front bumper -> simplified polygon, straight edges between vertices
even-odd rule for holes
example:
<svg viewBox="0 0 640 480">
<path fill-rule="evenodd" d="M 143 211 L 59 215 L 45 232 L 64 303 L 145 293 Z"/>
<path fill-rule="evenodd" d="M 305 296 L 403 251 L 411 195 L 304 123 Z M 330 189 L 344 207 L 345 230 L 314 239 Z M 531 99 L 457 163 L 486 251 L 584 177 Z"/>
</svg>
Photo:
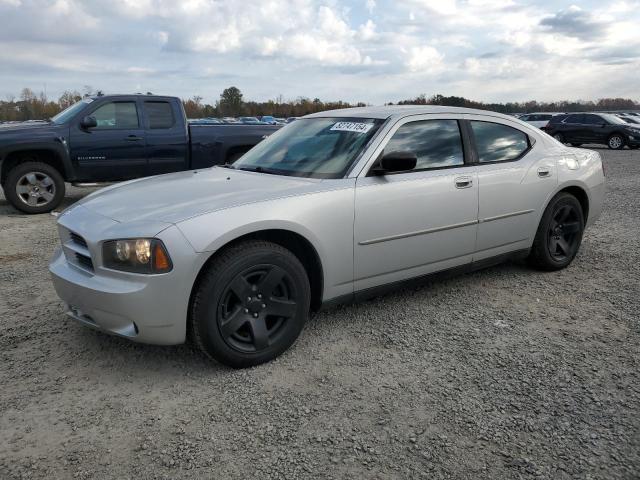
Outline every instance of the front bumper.
<svg viewBox="0 0 640 480">
<path fill-rule="evenodd" d="M 167 345 L 184 343 L 186 335 L 186 324 L 191 287 L 197 273 L 197 257 L 193 249 L 176 227 L 172 226 L 156 234 L 149 231 L 142 236 L 155 236 L 161 239 L 167 248 L 174 264 L 173 270 L 164 274 L 149 275 L 128 273 L 107 269 L 101 266 L 101 239 L 116 238 L 105 232 L 121 226 L 110 224 L 111 220 L 95 217 L 85 210 L 79 209 L 71 215 L 59 218 L 59 225 L 62 247 L 57 250 L 49 265 L 55 290 L 66 306 L 68 315 L 85 326 L 108 333 L 144 343 Z M 92 259 L 88 262 L 77 262 L 75 254 L 83 249 L 71 240 L 69 232 L 81 237 L 86 243 L 85 255 Z"/>
<path fill-rule="evenodd" d="M 640 146 L 640 132 L 631 135 L 627 135 L 627 145 L 634 147 Z"/>
<path fill-rule="evenodd" d="M 185 339 L 186 323 L 186 312 L 184 308 L 177 308 L 178 301 L 167 292 L 156 278 L 149 278 L 146 282 L 137 278 L 129 280 L 90 275 L 67 261 L 62 249 L 58 249 L 49 266 L 56 292 L 66 305 L 68 315 L 85 326 L 108 333 L 128 338 L 139 342 L 165 345 L 183 343 Z"/>
</svg>

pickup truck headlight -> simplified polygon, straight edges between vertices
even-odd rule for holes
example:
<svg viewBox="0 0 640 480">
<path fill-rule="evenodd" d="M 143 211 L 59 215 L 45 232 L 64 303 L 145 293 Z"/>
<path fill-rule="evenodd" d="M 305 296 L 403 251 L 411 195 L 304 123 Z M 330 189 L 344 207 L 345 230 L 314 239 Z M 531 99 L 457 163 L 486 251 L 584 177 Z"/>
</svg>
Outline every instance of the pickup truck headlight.
<svg viewBox="0 0 640 480">
<path fill-rule="evenodd" d="M 172 263 L 168 253 L 162 242 L 158 239 L 148 238 L 142 238 L 138 239 L 130 239 L 110 240 L 103 243 L 103 265 L 107 268 L 135 273 L 149 274 L 160 273 L 166 273 L 172 269 Z"/>
</svg>

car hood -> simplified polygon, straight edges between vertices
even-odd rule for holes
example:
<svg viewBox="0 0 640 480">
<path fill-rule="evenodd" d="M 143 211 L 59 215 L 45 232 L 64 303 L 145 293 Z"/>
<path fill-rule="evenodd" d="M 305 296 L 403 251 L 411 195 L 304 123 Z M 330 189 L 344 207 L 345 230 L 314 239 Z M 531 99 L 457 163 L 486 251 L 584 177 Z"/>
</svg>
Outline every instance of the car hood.
<svg viewBox="0 0 640 480">
<path fill-rule="evenodd" d="M 47 122 L 21 122 L 23 123 L 0 124 L 0 147 L 16 143 L 30 143 L 44 141 L 54 141 L 65 134 L 69 128 L 62 125 L 57 125 Z"/>
<path fill-rule="evenodd" d="M 110 186 L 88 196 L 79 203 L 93 212 L 120 222 L 147 221 L 156 221 L 175 223 L 210 212 L 246 204 L 309 193 L 322 190 L 323 180 L 283 176 L 235 170 L 221 167 L 214 167 L 207 169 L 174 173 L 140 179 Z"/>
</svg>

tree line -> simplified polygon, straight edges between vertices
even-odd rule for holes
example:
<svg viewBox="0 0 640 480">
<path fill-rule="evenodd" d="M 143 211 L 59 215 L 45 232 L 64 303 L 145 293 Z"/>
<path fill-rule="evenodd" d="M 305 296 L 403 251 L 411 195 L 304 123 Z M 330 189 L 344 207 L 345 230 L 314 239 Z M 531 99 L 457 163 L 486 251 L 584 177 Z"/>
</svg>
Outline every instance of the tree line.
<svg viewBox="0 0 640 480">
<path fill-rule="evenodd" d="M 197 95 L 182 101 L 188 118 L 255 116 L 268 115 L 279 117 L 296 117 L 321 111 L 367 105 L 361 102 L 353 104 L 342 101 L 323 101 L 318 98 L 311 99 L 303 97 L 292 100 L 285 100 L 281 97 L 263 102 L 245 100 L 241 91 L 236 87 L 230 87 L 225 89 L 213 103 L 205 103 L 203 97 Z M 629 110 L 640 109 L 640 104 L 634 100 L 622 98 L 605 98 L 594 101 L 575 101 L 541 102 L 536 101 L 497 103 L 487 103 L 470 100 L 463 97 L 436 95 L 428 97 L 423 94 L 415 98 L 398 101 L 397 105 L 437 105 L 463 107 L 509 113 L 544 111 L 562 112 L 574 111 Z M 71 105 L 85 97 L 102 93 L 86 85 L 82 92 L 75 90 L 67 90 L 56 100 L 50 100 L 44 92 L 36 93 L 29 88 L 23 88 L 18 97 L 10 96 L 5 100 L 0 102 L 0 121 L 13 121 L 40 120 L 50 118 Z"/>
</svg>

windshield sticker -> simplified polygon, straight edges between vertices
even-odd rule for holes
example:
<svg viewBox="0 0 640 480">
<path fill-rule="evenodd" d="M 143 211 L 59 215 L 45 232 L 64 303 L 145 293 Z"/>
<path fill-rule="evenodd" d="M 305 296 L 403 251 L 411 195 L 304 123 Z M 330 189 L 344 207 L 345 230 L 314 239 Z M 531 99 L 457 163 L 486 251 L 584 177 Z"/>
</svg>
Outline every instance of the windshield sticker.
<svg viewBox="0 0 640 480">
<path fill-rule="evenodd" d="M 329 129 L 335 131 L 342 131 L 359 133 L 363 134 L 368 132 L 373 126 L 373 124 L 362 123 L 350 122 L 338 122 Z"/>
<path fill-rule="evenodd" d="M 81 100 L 85 103 L 89 104 L 93 102 L 93 99 L 89 98 L 84 98 L 86 99 Z"/>
</svg>

